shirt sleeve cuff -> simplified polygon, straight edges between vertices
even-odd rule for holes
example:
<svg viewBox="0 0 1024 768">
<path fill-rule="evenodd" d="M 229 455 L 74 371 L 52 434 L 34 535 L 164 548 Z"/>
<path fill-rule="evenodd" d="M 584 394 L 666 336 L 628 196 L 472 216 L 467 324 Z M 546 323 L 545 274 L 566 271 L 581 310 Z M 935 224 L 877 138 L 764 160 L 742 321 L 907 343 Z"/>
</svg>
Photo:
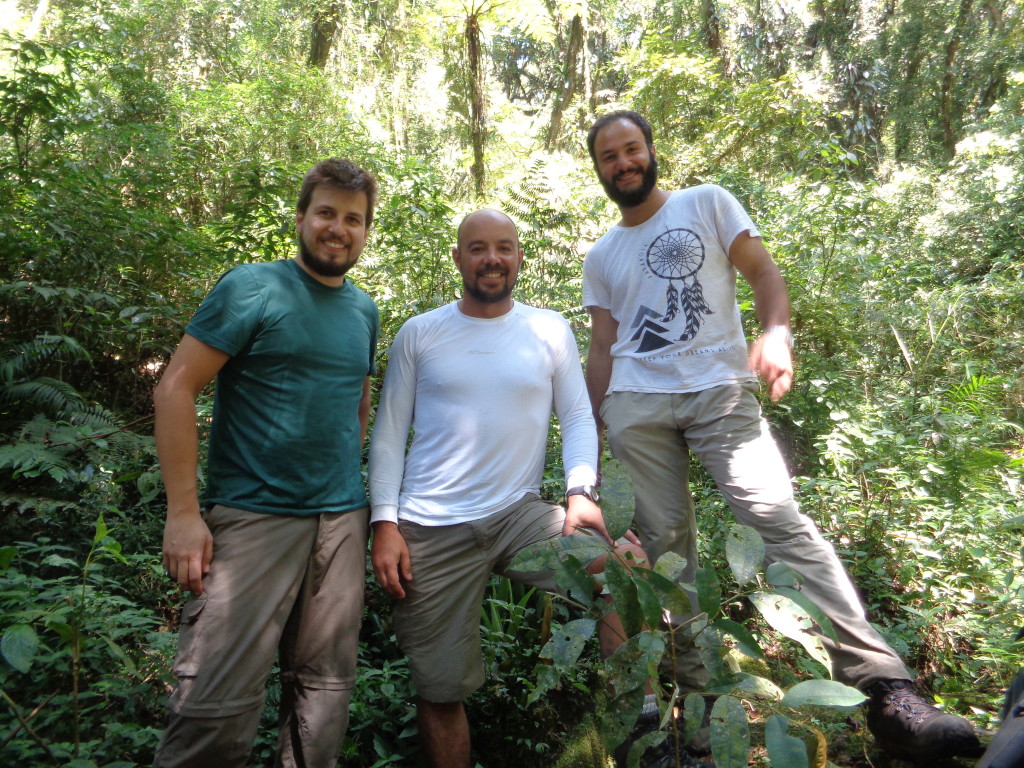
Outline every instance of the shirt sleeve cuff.
<svg viewBox="0 0 1024 768">
<path fill-rule="evenodd" d="M 591 467 L 575 467 L 566 476 L 566 489 L 581 486 L 588 485 L 592 486 L 597 484 L 597 476 L 595 470 Z"/>
<path fill-rule="evenodd" d="M 371 525 L 378 522 L 391 522 L 398 523 L 398 506 L 389 504 L 372 505 L 370 520 Z"/>
</svg>

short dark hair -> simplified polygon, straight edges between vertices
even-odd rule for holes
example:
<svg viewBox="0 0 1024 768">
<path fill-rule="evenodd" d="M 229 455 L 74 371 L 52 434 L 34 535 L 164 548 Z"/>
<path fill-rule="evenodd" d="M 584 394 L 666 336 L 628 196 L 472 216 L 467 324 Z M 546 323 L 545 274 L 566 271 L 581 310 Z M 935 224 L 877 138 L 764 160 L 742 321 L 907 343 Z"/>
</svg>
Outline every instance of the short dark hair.
<svg viewBox="0 0 1024 768">
<path fill-rule="evenodd" d="M 366 228 L 372 224 L 374 209 L 378 200 L 379 192 L 377 182 L 373 174 L 367 170 L 346 159 L 328 158 L 318 163 L 306 173 L 302 183 L 297 205 L 298 212 L 304 214 L 309 206 L 315 188 L 320 185 L 327 185 L 337 189 L 355 192 L 361 191 L 365 193 L 367 198 Z"/>
<path fill-rule="evenodd" d="M 653 148 L 653 136 L 652 129 L 648 121 L 637 112 L 628 110 L 617 110 L 603 115 L 596 120 L 589 130 L 587 137 L 587 145 L 592 161 L 596 168 L 597 162 L 595 151 L 596 138 L 600 130 L 609 124 L 618 120 L 626 120 L 635 124 L 641 131 L 649 150 Z"/>
</svg>

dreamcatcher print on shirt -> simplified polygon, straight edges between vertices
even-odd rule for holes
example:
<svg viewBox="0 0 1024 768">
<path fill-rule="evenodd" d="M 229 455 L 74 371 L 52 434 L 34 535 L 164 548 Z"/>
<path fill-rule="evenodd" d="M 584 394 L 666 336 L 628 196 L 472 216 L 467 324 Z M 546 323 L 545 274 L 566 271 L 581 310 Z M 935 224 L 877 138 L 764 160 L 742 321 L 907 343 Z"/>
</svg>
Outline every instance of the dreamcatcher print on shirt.
<svg viewBox="0 0 1024 768">
<path fill-rule="evenodd" d="M 648 267 L 655 276 L 668 280 L 669 284 L 666 294 L 667 310 L 662 322 L 670 322 L 682 311 L 686 319 L 686 325 L 679 341 L 689 341 L 695 337 L 700 327 L 704 315 L 714 314 L 703 295 L 702 287 L 696 276 L 704 262 L 705 250 L 701 239 L 693 230 L 678 227 L 662 233 L 648 247 L 646 259 Z"/>
</svg>

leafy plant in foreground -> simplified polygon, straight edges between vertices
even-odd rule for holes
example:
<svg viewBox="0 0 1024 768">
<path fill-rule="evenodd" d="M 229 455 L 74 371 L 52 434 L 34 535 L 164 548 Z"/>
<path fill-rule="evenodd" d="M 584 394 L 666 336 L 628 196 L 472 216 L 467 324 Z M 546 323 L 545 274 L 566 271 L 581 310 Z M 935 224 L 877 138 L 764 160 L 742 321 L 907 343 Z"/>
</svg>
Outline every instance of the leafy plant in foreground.
<svg viewBox="0 0 1024 768">
<path fill-rule="evenodd" d="M 105 573 L 107 563 L 143 568 L 144 556 L 125 556 L 100 514 L 90 548 L 83 560 L 71 558 L 69 548 L 46 540 L 0 547 L 0 654 L 6 663 L 0 671 L 0 692 L 6 712 L 12 715 L 3 729 L 0 758 L 16 759 L 19 765 L 133 766 L 124 760 L 130 753 L 142 762 L 158 736 L 156 729 L 135 724 L 140 714 L 148 717 L 156 688 L 152 683 L 153 669 L 164 667 L 155 633 L 158 623 L 150 611 L 139 608 L 117 590 L 118 582 Z M 134 645 L 140 633 L 152 634 L 155 644 L 142 653 Z M 116 722 L 111 710 L 116 706 L 127 710 L 124 722 Z"/>
<path fill-rule="evenodd" d="M 792 716 L 772 715 L 766 731 L 766 746 L 773 765 L 806 768 L 809 764 L 801 735 L 822 755 L 824 736 L 801 717 L 798 711 L 811 706 L 851 707 L 864 701 L 863 693 L 836 681 L 824 679 L 805 680 L 785 689 L 764 676 L 743 671 L 736 659 L 737 654 L 762 662 L 766 656 L 751 631 L 728 616 L 727 607 L 743 600 L 750 602 L 774 630 L 799 644 L 828 671 L 832 667 L 820 635 L 836 639 L 830 620 L 798 590 L 802 578 L 785 564 L 773 563 L 762 573 L 764 543 L 752 528 L 736 525 L 730 530 L 725 553 L 738 589 L 725 594 L 714 570 L 699 569 L 693 585 L 677 583 L 685 561 L 671 554 L 663 555 L 652 570 L 609 555 L 604 576 L 604 590 L 611 603 L 594 594 L 593 581 L 583 565 L 610 551 L 607 545 L 596 537 L 580 536 L 544 541 L 519 553 L 512 566 L 527 571 L 552 569 L 565 598 L 588 614 L 554 629 L 542 652 L 531 702 L 555 686 L 562 675 L 573 669 L 586 643 L 603 617 L 617 610 L 628 638 L 604 664 L 605 677 L 613 693 L 599 725 L 608 751 L 625 741 L 638 715 L 648 680 L 659 696 L 663 714 L 662 724 L 670 729 L 642 736 L 630 749 L 630 766 L 636 766 L 643 751 L 666 738 L 680 739 L 699 728 L 706 704 L 702 695 L 690 694 L 681 701 L 679 689 L 659 683 L 657 669 L 667 649 L 674 647 L 669 629 L 661 629 L 663 613 L 692 614 L 692 594 L 702 611 L 674 632 L 685 631 L 696 645 L 712 678 L 704 694 L 717 694 L 711 713 L 711 747 L 718 768 L 741 768 L 747 765 L 750 745 L 749 722 L 740 698 L 755 698 Z M 606 507 L 606 517 L 612 537 L 623 534 L 631 518 Z M 682 704 L 682 734 L 672 713 Z M 792 725 L 800 736 L 789 734 Z"/>
</svg>

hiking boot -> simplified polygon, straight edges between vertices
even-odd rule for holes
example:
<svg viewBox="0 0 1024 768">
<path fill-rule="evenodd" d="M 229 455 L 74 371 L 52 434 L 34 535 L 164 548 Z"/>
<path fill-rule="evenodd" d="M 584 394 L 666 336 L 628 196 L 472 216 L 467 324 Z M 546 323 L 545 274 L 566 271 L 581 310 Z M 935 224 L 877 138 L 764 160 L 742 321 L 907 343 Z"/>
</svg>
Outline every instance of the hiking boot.
<svg viewBox="0 0 1024 768">
<path fill-rule="evenodd" d="M 677 754 L 674 735 L 670 730 L 660 743 L 645 750 L 640 757 L 639 764 L 640 768 L 715 768 L 714 761 L 697 758 L 684 748 Z M 632 745 L 643 736 L 658 730 L 660 715 L 657 711 L 640 715 L 629 737 L 618 747 L 614 751 L 613 756 L 616 768 L 628 768 L 628 757 Z"/>
<path fill-rule="evenodd" d="M 958 756 L 977 757 L 982 751 L 973 727 L 963 718 L 941 711 L 923 699 L 909 680 L 889 680 L 877 682 L 867 687 L 864 692 L 868 697 L 866 718 L 868 727 L 880 747 L 891 756 L 912 761 L 920 765 L 931 766 L 942 760 Z"/>
</svg>

